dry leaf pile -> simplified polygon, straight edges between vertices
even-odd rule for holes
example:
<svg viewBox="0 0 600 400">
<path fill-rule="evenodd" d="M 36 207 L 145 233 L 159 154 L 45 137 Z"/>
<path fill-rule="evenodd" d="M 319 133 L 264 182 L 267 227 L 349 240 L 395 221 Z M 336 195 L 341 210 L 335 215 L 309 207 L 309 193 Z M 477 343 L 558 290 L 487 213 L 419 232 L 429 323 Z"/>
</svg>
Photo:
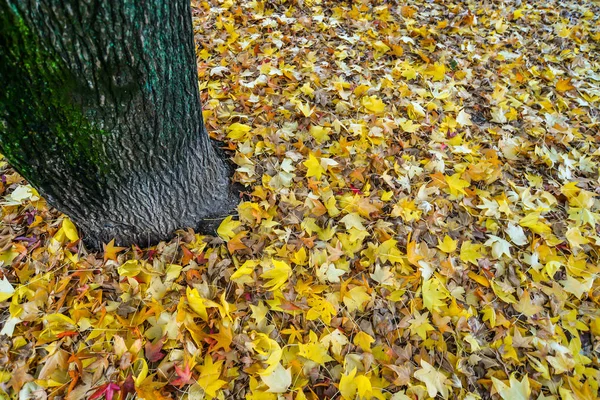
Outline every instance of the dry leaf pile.
<svg viewBox="0 0 600 400">
<path fill-rule="evenodd" d="M 54 211 L 4 163 L 1 188 L 2 204 L 0 307 L 3 321 L 0 342 L 0 388 L 6 398 L 126 399 L 334 399 L 598 399 L 600 342 L 600 288 L 598 284 L 600 237 L 600 7 L 594 2 L 522 1 L 436 1 L 381 2 L 214 0 L 195 4 L 194 19 L 207 130 L 227 144 L 237 168 L 235 180 L 249 187 L 237 214 L 221 223 L 217 238 L 181 231 L 176 239 L 149 249 L 123 249 L 107 243 L 104 253 L 87 253 L 72 222 Z"/>
</svg>

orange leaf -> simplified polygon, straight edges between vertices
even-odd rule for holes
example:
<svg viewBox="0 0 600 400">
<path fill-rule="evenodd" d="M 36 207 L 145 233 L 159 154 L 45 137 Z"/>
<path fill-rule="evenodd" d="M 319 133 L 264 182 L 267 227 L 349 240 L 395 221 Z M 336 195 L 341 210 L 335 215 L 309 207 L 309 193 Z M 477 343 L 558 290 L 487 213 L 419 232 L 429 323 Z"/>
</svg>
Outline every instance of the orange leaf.
<svg viewBox="0 0 600 400">
<path fill-rule="evenodd" d="M 556 84 L 556 88 L 559 92 L 563 92 L 574 89 L 575 87 L 569 82 L 571 82 L 571 78 L 566 78 L 568 79 L 559 79 L 557 83 Z"/>
</svg>

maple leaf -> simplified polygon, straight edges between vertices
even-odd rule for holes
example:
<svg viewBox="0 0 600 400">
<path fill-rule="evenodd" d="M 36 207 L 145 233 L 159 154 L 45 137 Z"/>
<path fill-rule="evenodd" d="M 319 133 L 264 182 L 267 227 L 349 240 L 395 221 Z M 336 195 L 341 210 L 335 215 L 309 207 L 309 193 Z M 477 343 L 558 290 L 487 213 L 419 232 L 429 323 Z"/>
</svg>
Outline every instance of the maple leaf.
<svg viewBox="0 0 600 400">
<path fill-rule="evenodd" d="M 367 289 L 362 286 L 356 286 L 344 294 L 343 301 L 347 308 L 349 312 L 353 312 L 357 310 L 363 311 L 364 303 L 370 300 L 371 296 L 367 293 Z"/>
<path fill-rule="evenodd" d="M 199 368 L 199 376 L 196 382 L 205 392 L 209 397 L 213 398 L 217 396 L 217 391 L 224 386 L 227 382 L 219 379 L 222 369 L 223 361 L 219 361 L 214 363 L 211 356 L 207 354 L 204 359 L 204 363 Z"/>
<path fill-rule="evenodd" d="M 260 277 L 263 279 L 268 279 L 270 280 L 263 285 L 271 290 L 276 290 L 283 286 L 287 281 L 292 272 L 291 268 L 285 261 L 275 260 L 271 260 L 272 268 L 261 274 Z"/>
<path fill-rule="evenodd" d="M 268 392 L 273 393 L 285 393 L 288 389 L 292 382 L 291 368 L 286 369 L 278 362 L 276 366 L 271 374 L 267 375 L 261 375 L 261 378 L 263 381 L 269 388 Z"/>
<path fill-rule="evenodd" d="M 566 78 L 568 79 L 559 79 L 556 84 L 556 88 L 559 92 L 563 92 L 571 90 L 576 88 L 571 84 L 571 78 Z"/>
<path fill-rule="evenodd" d="M 415 371 L 413 375 L 415 378 L 425 383 L 427 388 L 427 391 L 430 397 L 435 398 L 438 393 L 444 398 L 448 398 L 448 389 L 446 385 L 447 378 L 444 374 L 440 372 L 430 364 L 424 360 L 421 360 L 421 369 Z"/>
<path fill-rule="evenodd" d="M 318 179 L 320 179 L 325 170 L 321 165 L 320 160 L 311 152 L 309 156 L 307 161 L 303 162 L 303 165 L 307 167 L 306 177 L 315 177 Z"/>
<path fill-rule="evenodd" d="M 428 315 L 429 315 L 428 311 L 422 314 L 415 310 L 413 318 L 409 320 L 410 325 L 409 330 L 410 328 L 411 335 L 417 334 L 422 340 L 426 340 L 427 336 L 427 332 L 435 329 L 429 322 Z"/>
<path fill-rule="evenodd" d="M 309 342 L 304 344 L 299 344 L 299 350 L 298 355 L 299 355 L 320 365 L 324 366 L 327 362 L 335 360 L 328 354 L 327 349 L 324 345 L 319 342 L 316 333 L 311 330 L 309 333 Z"/>
<path fill-rule="evenodd" d="M 364 351 L 366 352 L 370 352 L 371 346 L 371 344 L 376 340 L 371 336 L 365 332 L 360 331 L 354 336 L 353 343 L 358 346 Z"/>
<path fill-rule="evenodd" d="M 445 181 L 448 185 L 448 189 L 451 195 L 456 197 L 461 194 L 465 195 L 467 194 L 464 189 L 470 186 L 470 183 L 460 178 L 461 174 L 457 173 L 450 176 L 445 176 Z"/>
<path fill-rule="evenodd" d="M 357 369 L 355 366 L 349 373 L 342 374 L 338 387 L 340 393 L 344 399 L 354 400 L 356 395 L 357 389 L 357 384 L 355 380 Z"/>
<path fill-rule="evenodd" d="M 114 244 L 115 240 L 113 239 L 107 244 L 103 244 L 104 257 L 104 261 L 111 260 L 116 261 L 117 256 L 117 252 L 118 253 L 128 248 L 124 247 L 120 247 L 114 246 Z"/>
<path fill-rule="evenodd" d="M 376 114 L 380 114 L 384 112 L 385 110 L 385 104 L 376 96 L 365 96 L 362 100 L 362 104 L 367 110 Z"/>
<path fill-rule="evenodd" d="M 217 230 L 218 235 L 225 240 L 230 240 L 237 234 L 233 231 L 241 225 L 240 221 L 233 220 L 233 216 L 228 216 L 222 221 Z"/>
<path fill-rule="evenodd" d="M 95 388 L 97 389 L 91 396 L 90 394 L 89 400 L 93 400 L 98 399 L 104 396 L 106 400 L 112 400 L 116 391 L 120 391 L 121 390 L 120 386 L 114 383 L 110 382 Z"/>
<path fill-rule="evenodd" d="M 185 363 L 183 369 L 177 365 L 174 366 L 177 377 L 176 379 L 170 381 L 169 383 L 174 386 L 181 388 L 187 384 L 193 384 L 191 367 L 190 363 Z"/>
<path fill-rule="evenodd" d="M 146 359 L 150 362 L 155 362 L 159 361 L 165 357 L 165 353 L 161 351 L 163 346 L 165 342 L 165 337 L 161 337 L 153 343 L 149 341 L 145 343 L 145 355 Z"/>
<path fill-rule="evenodd" d="M 422 287 L 423 305 L 431 311 L 440 309 L 438 308 L 447 305 L 443 300 L 449 296 L 445 288 L 439 281 L 436 277 L 432 277 L 431 279 L 424 281 Z"/>
<path fill-rule="evenodd" d="M 509 385 L 507 385 L 499 379 L 492 377 L 493 386 L 501 397 L 502 399 L 507 400 L 526 400 L 530 399 L 531 391 L 527 374 L 522 378 L 521 382 L 518 381 L 515 373 L 512 373 L 509 380 Z"/>
<path fill-rule="evenodd" d="M 450 236 L 446 235 L 443 240 L 443 241 L 439 243 L 437 247 L 441 250 L 446 253 L 451 253 L 455 251 L 457 247 L 458 241 L 459 240 L 453 240 Z"/>
<path fill-rule="evenodd" d="M 478 244 L 474 244 L 469 240 L 462 243 L 460 253 L 460 259 L 464 262 L 469 262 L 477 266 L 479 260 L 482 256 L 480 250 L 482 246 Z"/>
</svg>

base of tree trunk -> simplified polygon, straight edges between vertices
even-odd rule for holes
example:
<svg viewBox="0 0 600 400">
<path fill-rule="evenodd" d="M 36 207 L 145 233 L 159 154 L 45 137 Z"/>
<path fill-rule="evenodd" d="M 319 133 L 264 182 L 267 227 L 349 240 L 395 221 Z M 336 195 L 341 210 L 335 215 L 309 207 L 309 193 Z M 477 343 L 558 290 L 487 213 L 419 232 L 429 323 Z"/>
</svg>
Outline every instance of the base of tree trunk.
<svg viewBox="0 0 600 400">
<path fill-rule="evenodd" d="M 170 240 L 178 229 L 192 228 L 198 232 L 205 234 L 214 234 L 223 219 L 234 212 L 239 202 L 240 185 L 231 185 L 233 169 L 215 146 L 215 151 L 208 152 L 211 156 L 193 157 L 182 155 L 181 162 L 174 166 L 145 174 L 138 174 L 126 183 L 104 194 L 105 202 L 95 202 L 74 215 L 69 213 L 83 232 L 83 241 L 90 249 L 101 249 L 103 244 L 115 239 L 115 244 L 121 246 L 129 246 L 133 244 L 143 247 L 151 246 L 163 240 Z"/>
</svg>

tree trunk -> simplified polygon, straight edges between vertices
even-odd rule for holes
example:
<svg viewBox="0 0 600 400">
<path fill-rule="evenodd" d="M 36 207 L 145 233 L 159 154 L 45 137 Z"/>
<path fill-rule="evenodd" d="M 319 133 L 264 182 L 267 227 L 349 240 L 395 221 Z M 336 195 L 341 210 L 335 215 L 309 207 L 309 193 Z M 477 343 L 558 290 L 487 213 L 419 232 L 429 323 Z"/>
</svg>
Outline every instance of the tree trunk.
<svg viewBox="0 0 600 400">
<path fill-rule="evenodd" d="M 4 86 L 0 91 L 0 147 L 7 159 L 52 205 L 72 218 L 84 232 L 88 244 L 96 247 L 115 238 L 119 245 L 148 245 L 167 238 L 178 228 L 207 226 L 233 209 L 238 202 L 229 182 L 231 172 L 224 158 L 214 147 L 205 130 L 201 111 L 189 0 L 0 0 L 0 80 Z"/>
</svg>

